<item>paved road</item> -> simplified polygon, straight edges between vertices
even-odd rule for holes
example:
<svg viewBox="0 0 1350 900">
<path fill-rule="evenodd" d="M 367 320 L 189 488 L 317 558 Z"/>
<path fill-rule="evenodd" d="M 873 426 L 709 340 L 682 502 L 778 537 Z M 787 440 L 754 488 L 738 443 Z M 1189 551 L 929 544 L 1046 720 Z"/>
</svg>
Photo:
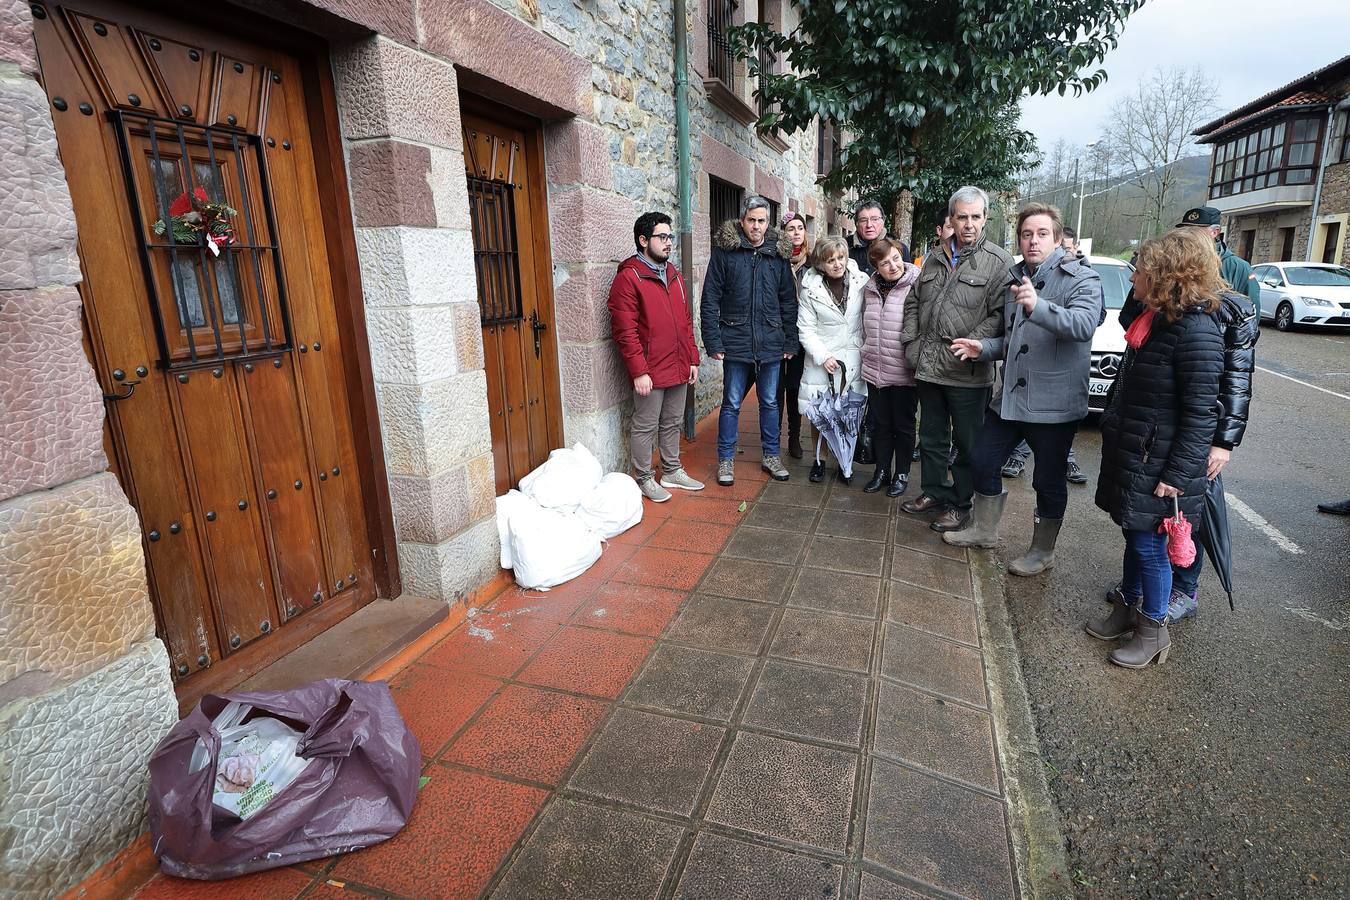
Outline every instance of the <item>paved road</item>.
<svg viewBox="0 0 1350 900">
<path fill-rule="evenodd" d="M 1224 476 L 1228 490 L 1285 539 L 1233 516 L 1238 611 L 1231 614 L 1212 574 L 1201 578 L 1201 616 L 1175 628 L 1169 662 L 1138 673 L 1115 668 L 1106 661 L 1108 646 L 1085 635 L 1080 623 L 1103 607 L 1099 596 L 1119 578 L 1122 538 L 1092 498 L 1100 456 L 1100 435 L 1094 422 L 1085 424 L 1076 446 L 1091 483 L 1074 490 L 1056 569 L 1039 580 L 1008 577 L 1007 594 L 1052 790 L 1065 828 L 1074 883 L 1083 896 L 1345 897 L 1350 894 L 1350 568 L 1350 520 L 1316 513 L 1316 502 L 1350 495 L 1350 335 L 1278 332 L 1266 327 L 1258 348 L 1259 365 L 1342 396 L 1259 371 L 1250 430 Z M 1030 531 L 1030 479 L 1024 475 L 1013 486 L 1004 553 L 1024 547 Z"/>
</svg>

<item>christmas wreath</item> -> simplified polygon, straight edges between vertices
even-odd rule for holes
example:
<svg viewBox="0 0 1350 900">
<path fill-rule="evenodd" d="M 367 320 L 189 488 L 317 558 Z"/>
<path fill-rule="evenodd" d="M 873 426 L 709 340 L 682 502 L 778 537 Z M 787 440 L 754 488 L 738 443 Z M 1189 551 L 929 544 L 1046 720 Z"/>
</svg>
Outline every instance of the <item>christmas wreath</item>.
<svg viewBox="0 0 1350 900">
<path fill-rule="evenodd" d="M 163 235 L 170 231 L 174 242 L 184 244 L 197 244 L 204 240 L 212 255 L 219 256 L 220 246 L 235 243 L 236 237 L 230 220 L 237 215 L 237 211 L 225 204 L 212 202 L 204 188 L 198 187 L 193 190 L 191 197 L 185 191 L 170 204 L 168 224 L 161 218 L 151 227 L 156 235 Z"/>
</svg>

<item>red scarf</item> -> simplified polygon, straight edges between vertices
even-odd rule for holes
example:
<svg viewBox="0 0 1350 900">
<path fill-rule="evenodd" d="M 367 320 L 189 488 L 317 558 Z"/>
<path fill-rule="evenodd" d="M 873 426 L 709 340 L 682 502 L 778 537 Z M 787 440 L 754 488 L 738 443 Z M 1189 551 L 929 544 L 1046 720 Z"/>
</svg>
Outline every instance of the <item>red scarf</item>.
<svg viewBox="0 0 1350 900">
<path fill-rule="evenodd" d="M 1151 309 L 1147 309 L 1138 316 L 1131 324 L 1125 334 L 1126 344 L 1137 351 L 1149 337 L 1153 323 L 1155 311 Z"/>
</svg>

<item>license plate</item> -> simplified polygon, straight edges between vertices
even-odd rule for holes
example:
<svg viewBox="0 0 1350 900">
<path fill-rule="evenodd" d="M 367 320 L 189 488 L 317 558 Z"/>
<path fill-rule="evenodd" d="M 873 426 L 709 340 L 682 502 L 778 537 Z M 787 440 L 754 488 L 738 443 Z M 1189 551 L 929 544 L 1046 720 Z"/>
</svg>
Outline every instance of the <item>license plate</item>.
<svg viewBox="0 0 1350 900">
<path fill-rule="evenodd" d="M 1111 382 L 1109 381 L 1094 379 L 1090 380 L 1089 391 L 1089 395 L 1099 396 L 1103 396 L 1108 393 Z"/>
<path fill-rule="evenodd" d="M 1350 310 L 1345 310 L 1340 314 L 1344 318 L 1350 318 Z"/>
</svg>

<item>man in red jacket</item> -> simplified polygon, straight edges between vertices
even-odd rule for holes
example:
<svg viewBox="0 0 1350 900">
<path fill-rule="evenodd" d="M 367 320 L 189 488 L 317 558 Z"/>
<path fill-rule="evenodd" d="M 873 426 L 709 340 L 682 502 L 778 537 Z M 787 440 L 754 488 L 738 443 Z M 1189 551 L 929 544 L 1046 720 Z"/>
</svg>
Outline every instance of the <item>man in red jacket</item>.
<svg viewBox="0 0 1350 900">
<path fill-rule="evenodd" d="M 674 237 L 669 216 L 659 212 L 647 212 L 635 220 L 634 235 L 637 253 L 620 264 L 611 286 L 608 302 L 612 323 L 612 335 L 619 348 L 633 382 L 635 394 L 630 440 L 634 475 L 646 499 L 662 503 L 672 497 L 668 489 L 702 490 L 704 485 L 687 475 L 680 462 L 680 427 L 683 420 L 687 386 L 696 382 L 700 358 L 693 336 L 690 307 L 683 280 L 670 259 Z M 659 482 L 653 477 L 652 458 L 654 437 L 660 448 L 662 476 Z"/>
</svg>

